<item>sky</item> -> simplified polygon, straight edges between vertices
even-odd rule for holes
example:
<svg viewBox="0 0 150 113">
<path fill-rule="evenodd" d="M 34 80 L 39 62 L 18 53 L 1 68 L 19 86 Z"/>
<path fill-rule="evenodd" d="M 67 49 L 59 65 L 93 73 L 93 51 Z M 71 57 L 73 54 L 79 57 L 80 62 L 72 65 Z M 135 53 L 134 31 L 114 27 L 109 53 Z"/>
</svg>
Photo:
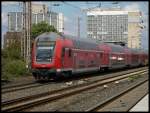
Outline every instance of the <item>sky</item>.
<svg viewBox="0 0 150 113">
<path fill-rule="evenodd" d="M 40 1 L 36 2 L 32 2 L 32 3 L 37 4 L 43 4 L 47 5 L 49 10 L 60 13 L 63 13 L 65 18 L 64 19 L 64 33 L 69 34 L 75 36 L 77 36 L 77 21 L 78 17 L 80 17 L 81 18 L 80 23 L 80 36 L 84 38 L 86 38 L 86 12 L 83 11 L 83 9 L 85 9 L 95 7 L 100 5 L 102 7 L 100 8 L 117 7 L 121 7 L 122 9 L 129 10 L 138 10 L 142 12 L 142 18 L 144 22 L 143 25 L 145 25 L 146 28 L 142 30 L 142 38 L 141 40 L 142 44 L 142 48 L 147 49 L 148 49 L 149 32 L 148 31 L 149 27 L 148 14 L 149 14 L 148 9 L 148 5 L 149 5 L 147 1 L 132 1 L 129 2 L 125 1 L 124 2 L 122 1 L 118 2 L 118 4 L 113 4 L 114 2 L 112 1 L 108 2 L 110 1 L 105 2 L 101 1 L 79 1 L 75 2 L 75 1 L 55 2 L 57 1 L 52 2 L 44 1 L 46 2 Z M 10 12 L 18 12 L 22 11 L 22 6 L 21 2 L 4 2 L 4 1 L 0 3 L 2 3 L 1 21 L 1 29 L 2 27 L 1 40 L 3 46 L 3 35 L 7 32 L 8 28 L 8 20 L 7 13 Z M 59 6 L 55 6 L 55 4 L 59 4 Z"/>
</svg>

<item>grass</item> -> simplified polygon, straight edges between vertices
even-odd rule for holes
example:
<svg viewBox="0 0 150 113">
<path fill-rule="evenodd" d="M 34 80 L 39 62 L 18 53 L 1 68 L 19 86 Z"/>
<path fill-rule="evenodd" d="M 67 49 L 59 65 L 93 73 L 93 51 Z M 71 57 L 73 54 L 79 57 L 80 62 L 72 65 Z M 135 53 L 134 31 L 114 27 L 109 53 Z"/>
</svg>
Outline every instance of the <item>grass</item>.
<svg viewBox="0 0 150 113">
<path fill-rule="evenodd" d="M 128 77 L 129 81 L 131 81 L 132 82 L 142 76 L 140 75 L 133 75 L 135 76 L 130 76 Z"/>
</svg>

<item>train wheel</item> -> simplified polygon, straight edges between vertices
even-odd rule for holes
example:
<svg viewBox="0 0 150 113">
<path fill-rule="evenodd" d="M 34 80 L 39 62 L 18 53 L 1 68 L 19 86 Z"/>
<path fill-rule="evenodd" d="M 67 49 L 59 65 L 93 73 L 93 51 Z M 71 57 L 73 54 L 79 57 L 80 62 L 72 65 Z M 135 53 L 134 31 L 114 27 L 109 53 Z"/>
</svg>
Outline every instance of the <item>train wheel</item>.
<svg viewBox="0 0 150 113">
<path fill-rule="evenodd" d="M 67 76 L 67 78 L 72 76 L 72 72 L 70 71 L 66 71 L 68 72 L 64 72 L 63 75 L 66 79 Z"/>
<path fill-rule="evenodd" d="M 106 67 L 105 66 L 104 71 L 108 71 L 108 67 Z"/>
<path fill-rule="evenodd" d="M 54 80 L 59 80 L 60 76 L 61 78 L 61 73 L 57 73 L 51 78 Z"/>
<path fill-rule="evenodd" d="M 36 81 L 38 81 L 38 75 L 36 73 L 32 73 L 33 76 Z"/>
</svg>

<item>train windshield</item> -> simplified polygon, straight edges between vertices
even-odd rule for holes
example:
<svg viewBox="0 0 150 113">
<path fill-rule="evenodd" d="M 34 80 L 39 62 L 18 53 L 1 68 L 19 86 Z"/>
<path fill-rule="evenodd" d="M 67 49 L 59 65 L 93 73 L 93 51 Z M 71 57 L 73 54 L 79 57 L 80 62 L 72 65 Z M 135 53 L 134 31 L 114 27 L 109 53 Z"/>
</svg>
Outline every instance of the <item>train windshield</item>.
<svg viewBox="0 0 150 113">
<path fill-rule="evenodd" d="M 54 52 L 55 42 L 47 41 L 46 42 L 42 41 L 37 43 L 36 57 L 36 61 L 39 62 L 51 62 L 52 60 L 52 59 Z"/>
</svg>

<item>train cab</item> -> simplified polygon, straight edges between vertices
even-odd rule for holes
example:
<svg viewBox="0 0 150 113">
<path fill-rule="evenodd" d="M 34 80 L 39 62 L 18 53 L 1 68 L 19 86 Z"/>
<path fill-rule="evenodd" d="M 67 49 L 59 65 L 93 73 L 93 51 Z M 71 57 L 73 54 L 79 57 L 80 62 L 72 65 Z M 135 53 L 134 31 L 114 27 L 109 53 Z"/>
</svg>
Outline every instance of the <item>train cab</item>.
<svg viewBox="0 0 150 113">
<path fill-rule="evenodd" d="M 50 78 L 50 76 L 55 76 L 56 71 L 57 71 L 56 69 L 60 67 L 61 63 L 60 65 L 60 57 L 62 56 L 59 56 L 61 51 L 60 52 L 61 47 L 62 43 L 61 45 L 61 39 L 60 41 L 59 35 L 58 35 L 51 33 L 45 33 L 41 35 L 36 38 L 34 44 L 33 43 L 32 54 L 32 71 L 33 75 L 36 79 L 40 79 L 44 78 L 42 79 Z"/>
</svg>

